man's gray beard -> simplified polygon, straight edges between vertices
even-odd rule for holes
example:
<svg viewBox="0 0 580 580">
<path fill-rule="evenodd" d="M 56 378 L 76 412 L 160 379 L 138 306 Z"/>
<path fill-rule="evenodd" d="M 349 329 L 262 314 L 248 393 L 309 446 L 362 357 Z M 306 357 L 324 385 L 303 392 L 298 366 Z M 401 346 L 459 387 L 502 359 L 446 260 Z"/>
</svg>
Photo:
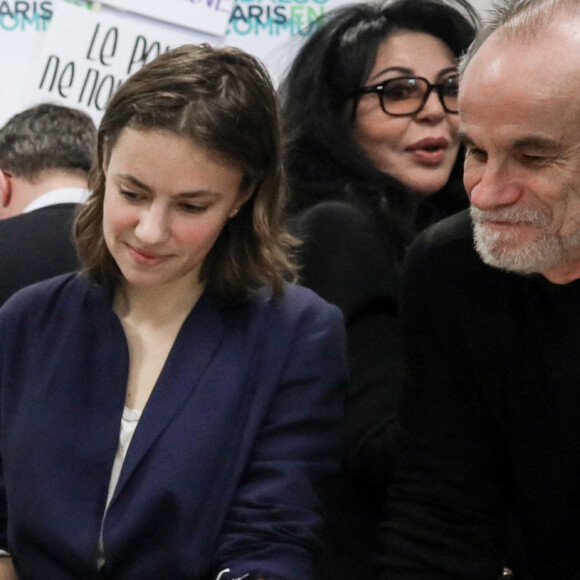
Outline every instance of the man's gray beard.
<svg viewBox="0 0 580 580">
<path fill-rule="evenodd" d="M 505 270 L 526 274 L 539 273 L 567 263 L 571 254 L 577 256 L 580 251 L 580 229 L 567 236 L 558 236 L 546 231 L 552 221 L 550 216 L 532 209 L 511 207 L 488 211 L 483 211 L 471 205 L 471 212 L 476 250 L 485 264 Z M 517 223 L 527 223 L 538 228 L 538 235 L 535 239 L 518 242 L 519 232 L 497 231 L 487 227 L 484 220 L 493 219 Z"/>
</svg>

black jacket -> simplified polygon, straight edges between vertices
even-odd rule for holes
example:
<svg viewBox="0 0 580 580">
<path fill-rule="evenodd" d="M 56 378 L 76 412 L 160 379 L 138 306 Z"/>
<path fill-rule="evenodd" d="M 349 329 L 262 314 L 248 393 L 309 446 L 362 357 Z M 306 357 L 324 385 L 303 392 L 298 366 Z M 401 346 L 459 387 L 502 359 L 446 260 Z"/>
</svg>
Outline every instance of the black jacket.
<svg viewBox="0 0 580 580">
<path fill-rule="evenodd" d="M 44 207 L 33 211 L 0 221 L 0 306 L 15 292 L 28 285 L 57 275 L 78 269 L 79 264 L 72 236 L 72 226 L 76 204 L 64 203 Z"/>
</svg>

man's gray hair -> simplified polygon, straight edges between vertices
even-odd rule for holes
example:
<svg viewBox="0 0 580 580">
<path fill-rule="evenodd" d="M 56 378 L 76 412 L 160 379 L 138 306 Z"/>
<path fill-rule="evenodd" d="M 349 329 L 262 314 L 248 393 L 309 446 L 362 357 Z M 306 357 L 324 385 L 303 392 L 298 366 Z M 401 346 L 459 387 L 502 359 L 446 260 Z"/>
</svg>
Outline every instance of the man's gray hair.
<svg viewBox="0 0 580 580">
<path fill-rule="evenodd" d="M 524 41 L 532 41 L 539 30 L 545 28 L 555 15 L 567 12 L 580 14 L 580 0 L 495 0 L 473 42 L 466 53 L 460 60 L 458 70 L 461 77 L 470 61 L 486 40 L 494 33 L 498 31 L 507 38 L 517 37 Z"/>
</svg>

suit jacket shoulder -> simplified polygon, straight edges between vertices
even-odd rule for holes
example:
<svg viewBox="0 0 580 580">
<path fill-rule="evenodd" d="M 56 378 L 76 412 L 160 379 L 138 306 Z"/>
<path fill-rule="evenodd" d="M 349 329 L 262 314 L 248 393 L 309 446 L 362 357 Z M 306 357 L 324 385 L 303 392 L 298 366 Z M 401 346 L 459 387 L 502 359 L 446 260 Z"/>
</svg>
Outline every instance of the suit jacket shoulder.
<svg viewBox="0 0 580 580">
<path fill-rule="evenodd" d="M 60 274 L 78 269 L 79 263 L 72 235 L 72 226 L 76 208 L 76 204 L 58 204 L 0 221 L 0 301 L 0 305 L 15 292 L 28 285 Z"/>
</svg>

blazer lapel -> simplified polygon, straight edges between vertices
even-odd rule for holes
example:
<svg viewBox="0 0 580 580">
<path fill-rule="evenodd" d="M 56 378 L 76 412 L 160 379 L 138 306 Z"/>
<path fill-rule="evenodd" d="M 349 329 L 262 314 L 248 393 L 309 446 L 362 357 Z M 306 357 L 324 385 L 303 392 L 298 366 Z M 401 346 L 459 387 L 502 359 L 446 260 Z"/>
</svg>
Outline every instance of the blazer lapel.
<svg viewBox="0 0 580 580">
<path fill-rule="evenodd" d="M 142 415 L 128 450 L 116 489 L 111 502 L 113 503 L 141 460 L 176 414 L 181 410 L 197 385 L 217 350 L 225 334 L 225 326 L 221 312 L 215 302 L 204 294 L 189 314 L 178 334 L 157 382 Z"/>
</svg>

